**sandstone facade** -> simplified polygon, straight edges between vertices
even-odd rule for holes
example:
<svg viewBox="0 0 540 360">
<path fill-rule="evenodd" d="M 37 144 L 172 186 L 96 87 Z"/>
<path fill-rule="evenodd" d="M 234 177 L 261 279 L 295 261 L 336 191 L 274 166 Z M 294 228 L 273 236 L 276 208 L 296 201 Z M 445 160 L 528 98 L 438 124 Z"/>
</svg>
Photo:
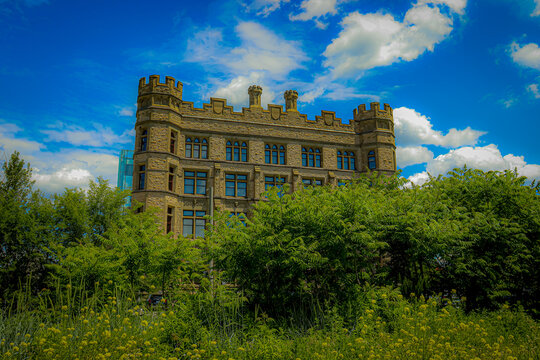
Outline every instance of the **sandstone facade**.
<svg viewBox="0 0 540 360">
<path fill-rule="evenodd" d="M 162 210 L 164 229 L 186 235 L 195 232 L 195 223 L 202 224 L 201 216 L 210 214 L 210 206 L 237 213 L 248 213 L 251 206 L 260 199 L 271 177 L 278 177 L 290 185 L 291 191 L 300 190 L 309 179 L 334 186 L 363 172 L 376 171 L 389 175 L 396 171 L 394 126 L 392 108 L 386 103 L 381 110 L 379 103 L 371 103 L 369 111 L 364 104 L 354 110 L 349 124 L 344 123 L 330 111 L 323 111 L 313 121 L 297 111 L 298 92 L 290 89 L 284 93 L 285 106 L 270 104 L 265 110 L 261 105 L 262 88 L 251 85 L 248 92 L 250 106 L 236 113 L 225 99 L 213 98 L 200 109 L 194 107 L 193 103 L 182 100 L 183 84 L 168 76 L 162 84 L 158 75 L 151 75 L 148 82 L 143 77 L 139 83 L 134 162 L 133 199 L 143 203 L 147 207 L 156 207 Z M 233 184 L 232 175 L 246 176 L 247 191 L 244 197 L 242 189 L 233 189 L 233 185 L 238 186 L 238 180 Z M 320 164 L 308 162 L 309 150 L 320 151 Z M 236 141 L 240 146 L 245 143 L 245 159 L 238 150 L 239 157 L 235 161 L 234 154 Z M 267 156 L 274 144 L 284 152 L 269 160 Z M 203 139 L 207 147 L 206 159 L 201 152 Z M 199 152 L 194 154 L 194 139 L 198 139 Z M 193 173 L 206 174 L 206 178 L 191 178 Z M 227 159 L 227 146 L 231 155 Z M 350 164 L 346 170 L 345 160 Z M 354 169 L 349 169 L 354 160 Z"/>
</svg>

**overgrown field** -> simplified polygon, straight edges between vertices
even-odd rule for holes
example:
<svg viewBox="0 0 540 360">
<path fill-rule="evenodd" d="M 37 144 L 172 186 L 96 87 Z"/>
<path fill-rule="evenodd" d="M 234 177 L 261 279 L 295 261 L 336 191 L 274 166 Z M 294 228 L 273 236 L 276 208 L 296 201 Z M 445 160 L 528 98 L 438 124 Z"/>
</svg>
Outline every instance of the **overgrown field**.
<svg viewBox="0 0 540 360">
<path fill-rule="evenodd" d="M 4 314 L 0 320 L 0 357 L 7 359 L 267 359 L 540 359 L 540 330 L 538 324 L 521 311 L 513 311 L 504 305 L 499 311 L 464 314 L 459 300 L 455 306 L 451 300 L 425 299 L 421 296 L 405 299 L 398 293 L 385 288 L 367 290 L 367 296 L 357 303 L 358 314 L 356 318 L 342 319 L 335 308 L 327 311 L 317 324 L 288 324 L 242 310 L 242 299 L 232 291 L 218 286 L 213 294 L 196 290 L 184 295 L 173 305 L 149 308 L 118 293 L 111 283 L 96 291 L 96 296 L 86 300 L 86 306 L 76 307 L 76 297 L 80 295 L 69 288 L 60 297 L 62 305 L 45 304 L 46 296 L 41 297 L 43 309 L 25 312 L 23 307 L 11 314 Z M 25 304 L 24 295 L 20 295 L 19 304 Z M 106 296 L 107 292 L 120 296 Z"/>
<path fill-rule="evenodd" d="M 367 174 L 340 186 L 309 187 L 292 193 L 286 186 L 267 191 L 248 217 L 217 210 L 213 219 L 208 218 L 203 238 L 190 239 L 164 234 L 158 209 L 127 209 L 123 205 L 128 192 L 110 188 L 106 181 L 91 182 L 88 190 L 72 189 L 47 197 L 32 188 L 31 170 L 15 152 L 0 172 L 0 357 L 19 359 L 322 359 L 540 359 L 540 196 L 540 186 L 513 172 L 485 172 L 466 168 L 453 170 L 445 177 L 433 178 L 421 187 L 407 185 L 403 178 Z M 160 293 L 168 302 L 150 308 L 145 305 L 148 295 Z"/>
</svg>

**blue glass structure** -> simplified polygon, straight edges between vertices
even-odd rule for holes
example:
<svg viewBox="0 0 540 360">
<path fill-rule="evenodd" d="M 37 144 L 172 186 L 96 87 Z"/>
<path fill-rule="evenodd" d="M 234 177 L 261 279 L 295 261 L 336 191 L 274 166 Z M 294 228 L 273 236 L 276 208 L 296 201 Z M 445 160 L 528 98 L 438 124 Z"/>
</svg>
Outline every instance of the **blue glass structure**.
<svg viewBox="0 0 540 360">
<path fill-rule="evenodd" d="M 133 182 L 133 160 L 134 150 L 121 150 L 119 161 L 118 174 L 117 187 L 123 190 L 132 190 Z M 126 200 L 126 205 L 127 207 L 131 206 L 131 195 Z"/>
</svg>

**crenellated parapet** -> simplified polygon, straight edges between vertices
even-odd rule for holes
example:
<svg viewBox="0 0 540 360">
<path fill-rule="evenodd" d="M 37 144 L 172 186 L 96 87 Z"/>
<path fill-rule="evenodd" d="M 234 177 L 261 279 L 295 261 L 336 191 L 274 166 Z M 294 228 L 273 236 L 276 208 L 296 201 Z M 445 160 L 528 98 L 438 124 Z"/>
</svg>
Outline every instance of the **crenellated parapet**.
<svg viewBox="0 0 540 360">
<path fill-rule="evenodd" d="M 383 109 L 380 108 L 380 102 L 372 102 L 370 105 L 370 109 L 366 109 L 366 105 L 364 104 L 359 105 L 357 108 L 353 110 L 354 120 L 362 120 L 376 118 L 385 118 L 389 119 L 393 121 L 393 111 L 389 104 L 383 104 Z"/>
<path fill-rule="evenodd" d="M 139 96 L 150 94 L 158 94 L 171 95 L 181 100 L 182 96 L 183 84 L 179 81 L 175 84 L 175 78 L 168 76 L 165 77 L 165 83 L 160 83 L 160 75 L 150 75 L 147 84 L 145 76 L 139 80 L 138 93 Z"/>
</svg>

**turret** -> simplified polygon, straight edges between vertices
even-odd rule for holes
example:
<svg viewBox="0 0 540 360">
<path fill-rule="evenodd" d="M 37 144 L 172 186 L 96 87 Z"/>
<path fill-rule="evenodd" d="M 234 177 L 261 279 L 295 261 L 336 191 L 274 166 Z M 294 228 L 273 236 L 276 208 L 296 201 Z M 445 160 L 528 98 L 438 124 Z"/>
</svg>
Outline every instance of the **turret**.
<svg viewBox="0 0 540 360">
<path fill-rule="evenodd" d="M 284 96 L 286 104 L 286 111 L 288 112 L 293 111 L 297 111 L 297 104 L 298 92 L 295 90 L 289 90 L 285 91 Z"/>
<path fill-rule="evenodd" d="M 380 171 L 390 173 L 396 171 L 395 141 L 393 115 L 392 109 L 388 104 L 384 104 L 384 108 L 380 110 L 380 105 L 377 101 L 370 104 L 370 109 L 366 109 L 366 105 L 363 104 L 353 111 L 355 131 L 359 138 L 362 168 L 371 171 Z"/>
<path fill-rule="evenodd" d="M 249 99 L 249 106 L 252 107 L 261 107 L 261 103 L 262 87 L 261 87 L 257 85 L 253 85 L 248 88 Z"/>
<path fill-rule="evenodd" d="M 182 99 L 182 94 L 183 84 L 179 81 L 175 84 L 175 78 L 168 76 L 165 77 L 165 83 L 160 83 L 160 75 L 150 75 L 148 84 L 146 82 L 146 78 L 144 77 L 139 80 L 138 93 L 139 96 L 152 93 L 158 93 L 163 94 L 167 93 L 176 97 L 180 100 Z"/>
</svg>

